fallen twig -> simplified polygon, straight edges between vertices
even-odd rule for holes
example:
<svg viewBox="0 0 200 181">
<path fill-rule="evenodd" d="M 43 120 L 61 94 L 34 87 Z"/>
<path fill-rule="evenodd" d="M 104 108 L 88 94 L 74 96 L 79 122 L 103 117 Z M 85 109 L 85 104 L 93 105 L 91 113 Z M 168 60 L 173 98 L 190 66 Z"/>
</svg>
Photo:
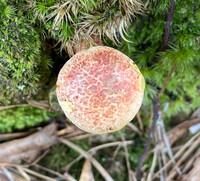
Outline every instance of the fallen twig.
<svg viewBox="0 0 200 181">
<path fill-rule="evenodd" d="M 90 137 L 97 136 L 95 134 L 87 133 L 85 134 L 84 134 L 76 136 L 69 138 L 69 140 L 77 140 L 84 139 Z"/>
<path fill-rule="evenodd" d="M 28 104 L 32 106 L 37 107 L 37 108 L 50 111 L 51 109 L 50 104 L 49 106 L 48 101 L 39 101 L 31 100 L 27 100 Z"/>
<path fill-rule="evenodd" d="M 163 168 L 161 167 L 166 163 L 166 159 L 165 156 L 164 151 L 163 149 L 159 149 L 158 151 L 157 149 L 158 158 L 159 168 Z M 163 142 L 161 132 L 160 124 L 157 124 L 157 135 L 156 139 L 157 137 L 156 141 L 158 141 L 158 143 L 163 144 Z M 163 181 L 165 176 L 166 176 L 166 172 L 164 169 L 160 174 L 160 180 L 161 180 Z M 159 120 L 160 122 L 160 119 Z"/>
<path fill-rule="evenodd" d="M 200 136 L 200 132 L 198 133 L 191 138 L 177 153 L 173 156 L 173 159 L 170 159 L 156 174 L 154 174 L 153 179 L 159 176 L 160 172 L 164 170 L 165 169 L 166 169 L 170 166 L 174 159 L 175 161 L 180 155 L 181 157 L 182 152 L 193 143 L 194 140 Z"/>
<path fill-rule="evenodd" d="M 169 140 L 165 130 L 165 127 L 162 119 L 161 121 L 160 119 L 161 123 L 162 137 L 163 137 L 164 143 L 166 147 L 168 155 L 169 155 L 170 159 L 172 159 L 172 162 L 175 166 L 176 162 L 174 158 L 173 159 L 173 154 Z M 179 167 L 176 167 L 176 170 L 179 175 L 183 175 L 182 174 Z M 166 160 L 165 163 L 166 165 Z"/>
<path fill-rule="evenodd" d="M 175 169 L 179 166 L 180 166 L 182 162 L 186 160 L 188 157 L 193 151 L 200 143 L 200 136 L 190 147 L 183 155 L 179 161 L 178 161 L 174 167 L 170 172 L 167 178 L 167 181 L 168 181 L 172 180 L 173 176 L 173 174 L 172 174 Z"/>
<path fill-rule="evenodd" d="M 4 106 L 0 106 L 0 111 L 3 110 L 17 107 L 21 107 L 30 106 L 29 104 L 21 104 L 17 105 L 12 105 Z"/>
<path fill-rule="evenodd" d="M 99 146 L 94 147 L 87 151 L 89 153 L 92 155 L 94 155 L 96 152 L 97 151 L 101 149 L 102 149 L 114 146 L 122 146 L 123 142 L 116 141 L 118 142 L 113 142 L 99 145 Z M 83 158 L 85 157 L 82 155 L 81 155 L 67 165 L 65 166 L 64 170 L 68 171 L 72 165 L 73 165 L 79 161 Z M 125 141 L 127 145 L 131 144 L 134 142 L 132 141 Z"/>
<path fill-rule="evenodd" d="M 94 176 L 92 171 L 92 167 L 90 161 L 88 160 L 86 160 L 83 166 L 81 174 L 79 181 L 95 181 Z"/>
<path fill-rule="evenodd" d="M 152 176 L 154 172 L 156 166 L 157 156 L 157 151 L 155 148 L 154 153 L 153 159 L 150 170 L 147 177 L 147 181 L 151 181 L 152 180 Z"/>
<path fill-rule="evenodd" d="M 10 181 L 15 181 L 12 176 L 11 173 L 7 170 L 8 169 L 4 167 L 0 168 L 2 169 L 5 175 L 6 175 L 9 180 Z"/>
<path fill-rule="evenodd" d="M 67 179 L 67 181 L 75 181 L 75 180 L 72 176 L 68 174 L 68 176 L 63 175 L 55 171 L 48 168 L 42 166 L 38 164 L 36 164 L 32 165 L 40 169 L 50 173 L 59 177 L 63 179 Z"/>
<path fill-rule="evenodd" d="M 35 132 L 35 130 L 33 131 L 23 132 L 15 133 L 1 134 L 0 135 L 0 141 L 9 140 L 10 139 L 14 139 L 26 136 L 32 134 L 34 132 Z"/>
<path fill-rule="evenodd" d="M 172 145 L 180 138 L 184 138 L 189 132 L 189 127 L 190 127 L 198 123 L 200 123 L 200 118 L 195 119 L 186 121 L 185 121 L 182 123 L 178 125 L 170 131 L 168 133 L 168 139 L 170 140 L 170 144 Z"/>
<path fill-rule="evenodd" d="M 76 145 L 65 139 L 59 138 L 59 141 L 67 145 L 81 154 L 87 159 L 91 161 L 91 162 L 99 172 L 104 178 L 107 181 L 115 181 L 112 178 L 104 168 L 88 153 Z"/>
<path fill-rule="evenodd" d="M 57 181 L 57 180 L 49 177 L 41 174 L 29 169 L 22 167 L 21 167 L 24 171 L 39 178 L 40 178 L 50 181 Z"/>
<path fill-rule="evenodd" d="M 129 158 L 129 155 L 126 143 L 125 141 L 126 141 L 123 134 L 120 132 L 119 131 L 122 140 L 125 153 L 125 156 L 127 168 L 129 177 L 129 181 L 133 181 L 133 178 L 131 176 L 131 170 Z"/>
<path fill-rule="evenodd" d="M 139 113 L 139 111 L 136 115 L 139 125 L 140 130 L 143 132 L 144 130 L 143 122 L 141 117 Z"/>
<path fill-rule="evenodd" d="M 129 123 L 126 125 L 132 129 L 132 130 L 140 135 L 142 135 L 141 131 L 138 129 L 138 127 L 131 123 Z"/>
<path fill-rule="evenodd" d="M 145 156 L 149 149 L 151 141 L 153 137 L 156 126 L 157 121 L 159 116 L 158 115 L 159 108 L 158 107 L 158 100 L 155 98 L 154 97 L 153 104 L 153 113 L 154 111 L 153 121 L 150 131 L 149 136 L 146 142 L 144 150 L 141 156 L 140 157 L 138 165 L 138 169 L 136 173 L 136 179 L 139 181 L 141 177 L 142 168 Z"/>
<path fill-rule="evenodd" d="M 190 159 L 185 165 L 183 169 L 183 173 L 186 173 L 190 168 L 191 166 L 192 168 L 192 165 L 197 158 L 200 157 L 200 147 L 192 158 L 190 158 Z"/>
<path fill-rule="evenodd" d="M 183 181 L 189 181 L 187 180 L 194 181 L 198 181 L 200 177 L 200 165 L 199 167 L 200 163 L 200 158 L 196 160 L 194 164 L 194 168 L 183 178 Z"/>
<path fill-rule="evenodd" d="M 19 107 L 24 107 L 31 106 L 36 107 L 40 109 L 49 110 L 51 110 L 51 108 L 48 104 L 47 101 L 39 101 L 31 100 L 27 100 L 28 104 L 24 104 L 12 105 L 4 106 L 0 106 L 0 111 L 2 110 L 14 108 Z"/>
<path fill-rule="evenodd" d="M 19 166 L 18 168 L 17 166 L 17 169 L 22 176 L 27 180 L 25 181 L 31 181 L 31 179 L 29 175 Z"/>
</svg>

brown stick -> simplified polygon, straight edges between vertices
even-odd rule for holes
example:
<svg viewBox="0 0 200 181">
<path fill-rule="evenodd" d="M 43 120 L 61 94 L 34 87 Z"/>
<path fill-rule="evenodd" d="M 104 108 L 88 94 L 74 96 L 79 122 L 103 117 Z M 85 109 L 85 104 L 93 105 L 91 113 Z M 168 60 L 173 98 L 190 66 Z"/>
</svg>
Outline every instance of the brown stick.
<svg viewBox="0 0 200 181">
<path fill-rule="evenodd" d="M 76 181 L 73 177 L 68 174 L 68 176 L 63 175 L 58 172 L 55 171 L 48 168 L 42 166 L 38 164 L 34 164 L 34 166 L 40 169 L 50 173 L 64 179 L 68 181 Z"/>
<path fill-rule="evenodd" d="M 12 105 L 4 106 L 0 106 L 0 110 L 3 110 L 17 107 L 21 107 L 30 106 L 29 104 L 21 104 L 17 105 Z"/>
<path fill-rule="evenodd" d="M 133 181 L 133 178 L 131 176 L 131 168 L 129 159 L 129 155 L 127 146 L 125 141 L 126 141 L 123 134 L 121 133 L 123 132 L 119 132 L 122 140 L 125 153 L 125 157 L 128 173 L 129 177 L 129 181 Z"/>
<path fill-rule="evenodd" d="M 171 4 L 168 15 L 166 23 L 164 35 L 162 43 L 161 42 L 161 46 L 159 50 L 159 51 L 163 51 L 165 50 L 169 39 L 171 28 L 172 23 L 174 14 L 175 5 L 175 1 L 173 0 L 171 2 Z"/>
<path fill-rule="evenodd" d="M 173 157 L 173 159 L 171 159 L 165 164 L 163 168 L 161 168 L 158 172 L 154 174 L 153 179 L 156 179 L 154 178 L 159 177 L 159 173 L 160 173 L 165 169 L 166 169 L 170 166 L 173 161 L 174 160 L 175 160 L 180 157 L 183 151 L 190 146 L 191 146 L 195 139 L 196 139 L 200 136 L 200 132 L 195 135 L 188 141 L 187 142 Z"/>
<path fill-rule="evenodd" d="M 37 108 L 50 111 L 51 109 L 51 108 L 47 103 L 46 101 L 39 101 L 31 100 L 27 100 L 28 104 L 24 104 L 12 105 L 4 106 L 0 106 L 0 111 L 2 110 L 14 108 L 19 107 L 25 107 L 30 106 L 37 107 Z"/>
<path fill-rule="evenodd" d="M 150 133 L 146 142 L 144 150 L 141 156 L 140 157 L 138 165 L 138 169 L 136 173 L 136 177 L 137 181 L 140 181 L 141 177 L 142 168 L 145 156 L 149 149 L 151 141 L 153 137 L 155 130 L 157 121 L 159 116 L 158 115 L 159 108 L 158 107 L 158 100 L 155 98 L 154 97 L 153 104 L 153 113 L 154 111 L 153 121 L 150 131 Z"/>
<path fill-rule="evenodd" d="M 38 152 L 49 147 L 50 146 L 55 143 L 56 139 L 56 124 L 50 124 L 40 131 L 29 136 L 25 138 L 15 140 L 7 142 L 0 144 L 0 163 L 15 163 L 27 158 L 31 159 L 28 161 L 30 161 L 36 157 L 33 156 L 36 156 Z"/>
<path fill-rule="evenodd" d="M 187 161 L 186 160 L 192 153 L 195 148 L 199 145 L 200 141 L 200 136 L 190 147 L 183 155 L 176 164 L 173 168 L 168 175 L 169 175 L 167 178 L 168 181 L 171 180 L 172 180 L 173 176 L 172 172 L 176 170 L 174 169 L 176 168 L 181 165 L 181 164 L 183 161 Z"/>
<path fill-rule="evenodd" d="M 87 151 L 92 157 L 98 150 L 99 150 L 110 147 L 117 146 L 122 146 L 123 142 L 117 141 L 115 142 L 113 142 L 99 145 L 99 146 L 94 147 Z M 64 170 L 67 171 L 71 168 L 70 167 L 79 161 L 85 156 L 81 155 L 64 167 Z M 134 142 L 132 141 L 125 141 L 125 144 L 128 145 L 132 144 Z"/>
<path fill-rule="evenodd" d="M 59 141 L 67 145 L 81 154 L 87 159 L 91 161 L 91 162 L 99 172 L 104 178 L 107 181 L 114 181 L 110 175 L 108 173 L 101 165 L 102 164 L 98 164 L 100 163 L 96 161 L 98 160 L 96 160 L 88 153 L 76 145 L 69 141 L 61 138 L 59 138 Z"/>
<path fill-rule="evenodd" d="M 139 113 L 139 111 L 136 115 L 139 125 L 140 130 L 143 132 L 144 130 L 143 122 L 141 117 Z"/>
<path fill-rule="evenodd" d="M 33 134 L 33 131 L 29 131 L 27 132 L 23 132 L 15 133 L 1 134 L 0 135 L 0 141 L 2 141 L 17 138 L 26 136 L 31 134 L 32 132 Z"/>
<path fill-rule="evenodd" d="M 167 84 L 169 81 L 172 75 L 172 74 L 174 71 L 177 65 L 178 64 L 174 64 L 166 79 L 165 80 L 165 81 L 162 88 L 161 89 L 157 97 L 157 99 L 161 99 L 160 98 L 164 91 L 167 85 Z"/>
</svg>

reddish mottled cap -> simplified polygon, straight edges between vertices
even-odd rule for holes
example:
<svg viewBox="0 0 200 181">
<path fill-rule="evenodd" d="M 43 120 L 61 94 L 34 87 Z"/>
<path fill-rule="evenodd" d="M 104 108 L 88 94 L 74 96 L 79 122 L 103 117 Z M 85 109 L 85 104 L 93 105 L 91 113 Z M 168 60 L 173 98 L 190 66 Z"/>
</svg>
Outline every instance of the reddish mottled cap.
<svg viewBox="0 0 200 181">
<path fill-rule="evenodd" d="M 59 74 L 56 87 L 56 90 L 59 103 L 67 117 L 79 128 L 88 132 L 99 134 L 116 131 L 122 128 L 133 119 L 141 106 L 145 84 L 144 78 L 137 67 L 132 60 L 122 53 L 112 48 L 104 46 L 97 46 L 80 52 L 75 55 L 64 65 Z"/>
</svg>

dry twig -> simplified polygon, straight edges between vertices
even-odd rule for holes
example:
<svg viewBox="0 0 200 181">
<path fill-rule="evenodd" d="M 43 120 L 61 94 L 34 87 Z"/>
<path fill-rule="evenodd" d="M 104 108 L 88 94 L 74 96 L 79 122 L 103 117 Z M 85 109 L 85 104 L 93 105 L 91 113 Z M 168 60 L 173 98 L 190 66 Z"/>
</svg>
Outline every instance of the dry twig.
<svg viewBox="0 0 200 181">
<path fill-rule="evenodd" d="M 94 147 L 87 151 L 88 152 L 92 155 L 94 155 L 96 152 L 97 151 L 101 149 L 102 149 L 114 146 L 122 146 L 123 142 L 119 142 L 119 141 L 117 142 L 113 142 L 99 145 L 99 146 Z M 64 170 L 68 171 L 72 165 L 73 165 L 79 161 L 83 158 L 85 157 L 82 155 L 81 155 L 67 165 L 65 166 Z M 134 142 L 132 141 L 126 141 L 126 145 L 132 144 Z"/>
<path fill-rule="evenodd" d="M 26 136 L 31 134 L 35 131 L 30 131 L 26 132 L 22 132 L 16 133 L 0 134 L 0 141 L 9 140 L 10 139 L 14 139 Z"/>
<path fill-rule="evenodd" d="M 125 153 L 126 163 L 129 177 L 129 181 L 133 181 L 133 178 L 131 176 L 131 168 L 129 159 L 129 155 L 127 146 L 125 141 L 126 141 L 123 134 L 120 132 L 119 131 L 122 140 Z"/>
<path fill-rule="evenodd" d="M 83 167 L 79 181 L 95 181 L 94 178 L 92 170 L 92 168 L 91 164 L 89 160 L 86 160 L 83 166 Z"/>
<path fill-rule="evenodd" d="M 162 171 L 165 169 L 169 168 L 169 167 L 173 161 L 174 158 L 175 161 L 178 157 L 180 157 L 182 153 L 187 147 L 191 146 L 194 140 L 200 136 L 200 132 L 195 135 L 188 141 L 187 142 L 173 157 L 173 159 L 172 159 L 169 160 L 158 172 L 154 174 L 153 179 L 157 177 L 159 177 L 159 175 L 161 172 Z"/>
<path fill-rule="evenodd" d="M 87 159 L 91 161 L 91 162 L 99 172 L 104 178 L 107 181 L 115 181 L 112 178 L 104 168 L 89 154 L 85 151 L 76 145 L 67 140 L 60 138 L 59 137 L 59 141 L 67 145 L 81 154 Z"/>
<path fill-rule="evenodd" d="M 143 122 L 141 117 L 139 113 L 139 111 L 136 115 L 139 125 L 140 130 L 143 132 L 144 130 Z"/>
<path fill-rule="evenodd" d="M 153 110 L 154 113 L 152 126 L 151 127 L 149 136 L 146 142 L 144 150 L 141 156 L 140 157 L 138 165 L 138 169 L 136 173 L 136 177 L 138 181 L 140 180 L 141 176 L 142 168 L 145 156 L 149 149 L 151 141 L 153 137 L 156 125 L 158 118 L 158 102 L 156 98 L 153 101 L 153 108 L 154 112 Z"/>
<path fill-rule="evenodd" d="M 46 127 L 40 131 L 29 136 L 25 138 L 15 140 L 7 142 L 0 144 L 0 162 L 3 163 L 17 163 L 23 160 L 33 161 L 35 158 L 41 150 L 43 150 L 47 148 L 56 142 L 56 124 L 51 124 Z"/>
<path fill-rule="evenodd" d="M 65 171 L 65 175 L 60 174 L 60 173 L 50 169 L 42 166 L 38 164 L 36 164 L 32 165 L 40 169 L 50 173 L 59 177 L 59 178 L 66 179 L 69 181 L 75 181 L 75 179 L 70 175 L 68 174 L 66 177 L 66 173 Z"/>
</svg>

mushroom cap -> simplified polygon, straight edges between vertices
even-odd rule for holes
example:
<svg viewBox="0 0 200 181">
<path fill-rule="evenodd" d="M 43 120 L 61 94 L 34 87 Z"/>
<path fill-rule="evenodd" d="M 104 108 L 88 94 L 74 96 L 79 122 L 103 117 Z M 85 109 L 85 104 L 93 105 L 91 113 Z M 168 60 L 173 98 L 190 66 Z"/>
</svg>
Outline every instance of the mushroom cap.
<svg viewBox="0 0 200 181">
<path fill-rule="evenodd" d="M 66 116 L 79 128 L 90 133 L 101 134 L 116 131 L 122 128 L 132 120 L 138 111 L 142 103 L 145 84 L 144 78 L 137 67 L 131 59 L 119 51 L 109 47 L 103 46 L 96 46 L 78 53 L 69 60 L 66 63 L 60 71 L 56 86 L 56 91 L 59 103 Z"/>
</svg>

